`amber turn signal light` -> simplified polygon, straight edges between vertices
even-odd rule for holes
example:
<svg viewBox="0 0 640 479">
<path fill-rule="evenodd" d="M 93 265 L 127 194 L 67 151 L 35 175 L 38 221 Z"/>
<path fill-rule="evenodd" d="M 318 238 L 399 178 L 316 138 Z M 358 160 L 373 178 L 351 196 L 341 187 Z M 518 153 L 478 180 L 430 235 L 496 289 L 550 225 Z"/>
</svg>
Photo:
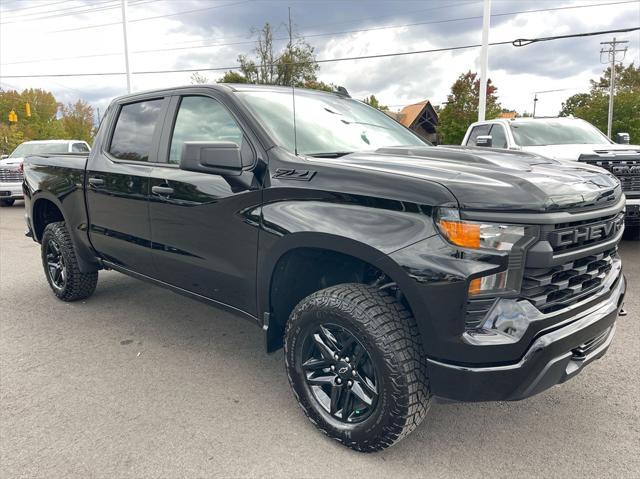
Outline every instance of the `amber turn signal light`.
<svg viewBox="0 0 640 479">
<path fill-rule="evenodd" d="M 457 246 L 469 248 L 480 248 L 480 225 L 471 223 L 441 219 L 439 223 L 440 228 L 450 241 Z"/>
</svg>

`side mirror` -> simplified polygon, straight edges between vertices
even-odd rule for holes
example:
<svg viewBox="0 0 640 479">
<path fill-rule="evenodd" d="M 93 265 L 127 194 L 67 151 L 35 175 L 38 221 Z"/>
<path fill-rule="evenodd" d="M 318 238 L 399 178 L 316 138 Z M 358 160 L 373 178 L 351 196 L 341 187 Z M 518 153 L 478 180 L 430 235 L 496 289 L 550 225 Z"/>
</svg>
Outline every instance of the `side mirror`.
<svg viewBox="0 0 640 479">
<path fill-rule="evenodd" d="M 492 145 L 492 136 L 490 135 L 480 135 L 476 138 L 475 142 L 476 146 L 481 147 L 491 147 Z"/>
<path fill-rule="evenodd" d="M 615 138 L 615 142 L 619 144 L 629 144 L 630 142 L 630 137 L 629 133 L 624 132 L 622 133 L 617 133 Z"/>
<path fill-rule="evenodd" d="M 10 156 L 7 154 L 2 154 L 4 155 L 0 155 L 0 160 L 2 160 L 7 158 Z"/>
<path fill-rule="evenodd" d="M 241 150 L 239 146 L 234 142 L 212 141 L 186 141 L 183 145 L 179 167 L 183 170 L 214 174 L 229 176 L 238 176 L 242 174 L 243 164 Z"/>
</svg>

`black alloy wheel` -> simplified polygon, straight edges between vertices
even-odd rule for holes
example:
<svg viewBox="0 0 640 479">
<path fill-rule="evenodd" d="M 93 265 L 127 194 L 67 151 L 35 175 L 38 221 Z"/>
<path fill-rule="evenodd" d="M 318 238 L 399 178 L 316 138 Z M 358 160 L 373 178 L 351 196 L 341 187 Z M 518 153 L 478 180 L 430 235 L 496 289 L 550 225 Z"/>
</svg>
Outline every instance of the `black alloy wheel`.
<svg viewBox="0 0 640 479">
<path fill-rule="evenodd" d="M 376 407 L 378 396 L 376 373 L 369 353 L 347 328 L 328 323 L 321 324 L 306 336 L 302 349 L 302 364 L 307 384 L 313 396 L 322 408 L 333 417 L 345 423 L 355 423 L 365 420 Z"/>
<path fill-rule="evenodd" d="M 370 285 L 354 283 L 346 283 L 329 287 L 311 294 L 300 301 L 291 313 L 286 326 L 284 342 L 285 365 L 292 390 L 302 409 L 312 423 L 330 437 L 353 449 L 364 452 L 378 451 L 394 444 L 414 430 L 427 414 L 431 396 L 426 367 L 426 360 L 416 322 L 410 312 L 396 296 Z"/>
<path fill-rule="evenodd" d="M 67 274 L 67 269 L 65 264 L 64 257 L 61 251 L 60 246 L 55 239 L 50 238 L 45 245 L 45 252 L 47 265 L 46 269 L 51 285 L 56 289 L 63 290 L 66 284 Z"/>
</svg>

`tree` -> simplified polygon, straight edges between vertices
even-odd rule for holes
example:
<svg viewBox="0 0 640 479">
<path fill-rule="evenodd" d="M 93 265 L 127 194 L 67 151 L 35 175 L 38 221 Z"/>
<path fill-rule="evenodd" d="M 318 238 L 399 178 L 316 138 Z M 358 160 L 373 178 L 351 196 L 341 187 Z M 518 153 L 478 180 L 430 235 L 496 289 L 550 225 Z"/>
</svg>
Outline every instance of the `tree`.
<svg viewBox="0 0 640 479">
<path fill-rule="evenodd" d="M 273 27 L 267 22 L 258 32 L 258 37 L 253 57 L 246 55 L 239 55 L 238 59 L 239 67 L 238 71 L 228 71 L 216 81 L 223 83 L 245 83 L 277 85 L 314 88 L 330 91 L 336 90 L 334 86 L 318 80 L 317 75 L 319 67 L 315 60 L 314 48 L 302 38 L 294 36 L 293 31 L 289 32 L 291 39 L 283 49 L 277 52 L 273 44 Z"/>
<path fill-rule="evenodd" d="M 640 142 L 640 67 L 636 67 L 632 63 L 626 67 L 616 64 L 616 90 L 614 98 L 614 106 L 612 128 L 612 135 L 621 132 L 629 133 L 634 143 Z M 609 92 L 611 70 L 609 66 L 598 80 L 590 80 L 591 86 L 589 93 L 580 93 L 573 95 L 563 102 L 560 116 L 572 115 L 587 121 L 603 131 L 607 132 Z"/>
<path fill-rule="evenodd" d="M 367 97 L 365 97 L 363 101 L 367 104 L 382 111 L 388 111 L 389 109 L 386 105 L 381 105 L 376 97 L 372 94 L 371 96 Z"/>
<path fill-rule="evenodd" d="M 210 82 L 208 78 L 198 72 L 196 72 L 191 75 L 190 80 L 191 78 L 191 84 L 206 84 Z"/>
<path fill-rule="evenodd" d="M 437 131 L 441 144 L 460 144 L 470 124 L 477 120 L 479 99 L 480 83 L 477 73 L 469 72 L 461 74 L 451 87 L 451 92 L 448 96 L 446 105 L 439 114 L 439 119 Z M 491 119 L 498 116 L 501 110 L 496 93 L 497 89 L 489 78 L 487 85 L 486 119 Z"/>
<path fill-rule="evenodd" d="M 78 100 L 75 104 L 70 104 L 64 107 L 62 120 L 62 124 L 64 128 L 64 136 L 69 139 L 77 139 L 86 141 L 91 144 L 94 131 L 94 121 L 93 108 L 86 102 L 82 100 Z"/>
</svg>

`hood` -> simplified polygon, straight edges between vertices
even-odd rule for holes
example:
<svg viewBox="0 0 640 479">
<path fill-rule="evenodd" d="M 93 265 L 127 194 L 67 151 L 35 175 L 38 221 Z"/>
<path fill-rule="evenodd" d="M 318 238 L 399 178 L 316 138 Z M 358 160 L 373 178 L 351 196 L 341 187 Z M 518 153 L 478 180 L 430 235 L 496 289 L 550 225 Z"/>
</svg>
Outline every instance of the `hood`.
<svg viewBox="0 0 640 479">
<path fill-rule="evenodd" d="M 515 151 L 481 148 L 455 147 L 382 148 L 373 152 L 349 154 L 334 160 L 344 166 L 405 176 L 437 182 L 449 190 L 456 197 L 462 209 L 487 210 L 534 211 L 538 212 L 608 205 L 617 201 L 621 196 L 620 184 L 614 176 L 600 168 L 573 162 L 561 162 L 535 155 Z"/>
<path fill-rule="evenodd" d="M 577 161 L 581 155 L 589 155 L 600 154 L 608 152 L 628 152 L 631 154 L 640 154 L 640 145 L 612 144 L 604 144 L 579 144 L 557 145 L 529 146 L 522 147 L 522 151 L 540 155 L 557 160 L 566 160 Z"/>
<path fill-rule="evenodd" d="M 23 163 L 24 159 L 25 158 L 19 157 L 10 157 L 0 160 L 0 166 L 18 166 Z"/>
</svg>

